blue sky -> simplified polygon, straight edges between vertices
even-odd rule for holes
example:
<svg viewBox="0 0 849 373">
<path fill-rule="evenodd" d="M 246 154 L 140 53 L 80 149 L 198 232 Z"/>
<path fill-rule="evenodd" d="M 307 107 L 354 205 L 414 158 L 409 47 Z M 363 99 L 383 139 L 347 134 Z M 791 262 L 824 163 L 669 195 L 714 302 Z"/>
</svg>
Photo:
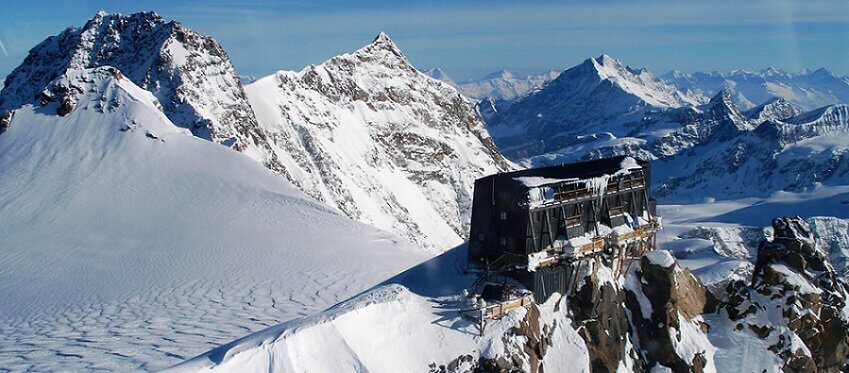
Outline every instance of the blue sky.
<svg viewBox="0 0 849 373">
<path fill-rule="evenodd" d="M 202 2 L 164 1 L 4 1 L 0 8 L 0 76 L 5 76 L 24 59 L 28 50 L 43 39 L 73 25 L 80 26 L 98 10 L 126 13 L 142 10 L 155 10 L 166 18 L 175 19 L 200 32 L 216 37 L 228 52 L 240 74 L 262 76 L 281 69 L 298 70 L 311 63 L 319 63 L 332 56 L 359 48 L 381 31 L 387 32 L 418 68 L 440 67 L 457 80 L 479 77 L 503 68 L 525 73 L 567 68 L 591 56 L 607 53 L 634 67 L 645 67 L 659 75 L 675 68 L 685 71 L 707 70 L 756 69 L 772 66 L 789 70 L 824 67 L 840 75 L 849 75 L 849 1 L 726 1 L 567 1 L 563 2 L 473 1 L 414 1 L 394 2 L 362 1 L 206 1 Z"/>
</svg>

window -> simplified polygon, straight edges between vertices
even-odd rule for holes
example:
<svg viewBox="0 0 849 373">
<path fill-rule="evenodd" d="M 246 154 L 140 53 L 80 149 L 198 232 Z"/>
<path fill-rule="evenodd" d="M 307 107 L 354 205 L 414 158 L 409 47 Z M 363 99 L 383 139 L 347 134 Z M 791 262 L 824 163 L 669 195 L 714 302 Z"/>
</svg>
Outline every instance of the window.
<svg viewBox="0 0 849 373">
<path fill-rule="evenodd" d="M 501 212 L 500 213 L 500 219 L 503 221 L 507 220 L 507 213 L 503 211 Z"/>
</svg>

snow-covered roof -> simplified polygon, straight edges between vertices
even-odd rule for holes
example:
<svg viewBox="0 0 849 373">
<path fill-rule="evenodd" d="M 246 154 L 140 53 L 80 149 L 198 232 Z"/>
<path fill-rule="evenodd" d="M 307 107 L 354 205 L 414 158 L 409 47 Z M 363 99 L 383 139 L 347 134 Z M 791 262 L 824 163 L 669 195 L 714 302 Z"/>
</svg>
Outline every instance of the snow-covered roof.
<svg viewBox="0 0 849 373">
<path fill-rule="evenodd" d="M 625 174 L 633 170 L 644 168 L 648 164 L 631 157 L 623 156 L 596 160 L 548 167 L 523 170 L 505 174 L 511 176 L 513 180 L 528 188 L 534 188 L 548 185 L 585 180 L 590 180 L 601 177 L 607 177 Z"/>
</svg>

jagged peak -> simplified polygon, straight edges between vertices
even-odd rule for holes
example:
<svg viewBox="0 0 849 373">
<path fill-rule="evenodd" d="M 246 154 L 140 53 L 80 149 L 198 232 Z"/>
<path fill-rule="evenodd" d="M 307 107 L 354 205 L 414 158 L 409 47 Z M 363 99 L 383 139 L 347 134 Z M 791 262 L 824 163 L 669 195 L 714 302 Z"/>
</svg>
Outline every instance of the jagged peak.
<svg viewBox="0 0 849 373">
<path fill-rule="evenodd" d="M 380 32 L 373 40 L 372 42 L 353 52 L 336 56 L 318 65 L 312 65 L 305 67 L 303 71 L 310 71 L 327 67 L 352 58 L 360 63 L 373 65 L 378 64 L 394 68 L 399 68 L 404 70 L 421 72 L 410 63 L 394 41 L 384 32 Z"/>
<path fill-rule="evenodd" d="M 723 88 L 715 95 L 710 100 L 708 105 L 713 106 L 720 104 L 731 107 L 737 107 L 733 100 L 733 92 L 727 88 Z"/>
<path fill-rule="evenodd" d="M 381 31 L 373 40 L 370 44 L 359 50 L 358 52 L 365 51 L 376 51 L 380 50 L 387 51 L 391 52 L 403 58 L 403 55 L 395 42 L 391 39 L 387 33 Z"/>
<path fill-rule="evenodd" d="M 126 21 L 136 20 L 147 21 L 153 24 L 161 24 L 166 23 L 165 19 L 155 11 L 149 11 L 137 12 L 126 15 L 119 13 L 109 13 L 103 10 L 99 10 L 91 19 L 87 21 L 83 29 L 87 29 L 100 26 L 103 22 Z M 177 21 L 171 21 L 175 23 Z"/>
<path fill-rule="evenodd" d="M 603 54 L 596 58 L 596 61 L 602 65 L 607 66 L 611 64 L 615 66 L 620 66 L 622 65 L 621 61 L 607 54 Z"/>
<path fill-rule="evenodd" d="M 817 121 L 827 120 L 828 117 L 838 117 L 844 119 L 840 122 L 847 123 L 849 120 L 849 105 L 843 104 L 832 104 L 808 112 L 802 113 L 794 117 L 787 120 L 788 123 L 799 124 L 809 123 Z"/>
</svg>

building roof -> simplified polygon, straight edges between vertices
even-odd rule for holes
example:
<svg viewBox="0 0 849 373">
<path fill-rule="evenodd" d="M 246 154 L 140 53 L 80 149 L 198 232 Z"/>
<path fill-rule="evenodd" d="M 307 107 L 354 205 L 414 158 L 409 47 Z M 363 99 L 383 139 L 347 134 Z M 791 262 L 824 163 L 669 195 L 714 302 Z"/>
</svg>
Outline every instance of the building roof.
<svg viewBox="0 0 849 373">
<path fill-rule="evenodd" d="M 648 162 L 625 156 L 618 156 L 609 158 L 538 168 L 528 169 L 491 175 L 480 180 L 492 178 L 503 179 L 512 179 L 528 188 L 565 182 L 589 179 L 638 168 L 648 168 Z"/>
</svg>

